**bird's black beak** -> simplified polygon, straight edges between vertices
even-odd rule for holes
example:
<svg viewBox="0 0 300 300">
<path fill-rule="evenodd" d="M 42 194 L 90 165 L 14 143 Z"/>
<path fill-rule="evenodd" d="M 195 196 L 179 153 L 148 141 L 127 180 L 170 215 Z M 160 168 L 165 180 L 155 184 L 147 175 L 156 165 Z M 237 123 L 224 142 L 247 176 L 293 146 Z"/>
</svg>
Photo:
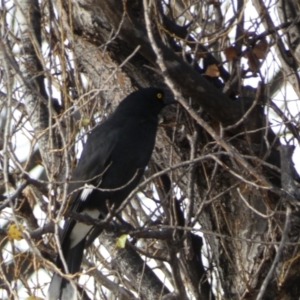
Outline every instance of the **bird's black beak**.
<svg viewBox="0 0 300 300">
<path fill-rule="evenodd" d="M 169 91 L 165 91 L 164 100 L 164 104 L 165 106 L 173 104 L 178 104 L 178 101 L 175 100 L 173 93 L 172 93 Z"/>
</svg>

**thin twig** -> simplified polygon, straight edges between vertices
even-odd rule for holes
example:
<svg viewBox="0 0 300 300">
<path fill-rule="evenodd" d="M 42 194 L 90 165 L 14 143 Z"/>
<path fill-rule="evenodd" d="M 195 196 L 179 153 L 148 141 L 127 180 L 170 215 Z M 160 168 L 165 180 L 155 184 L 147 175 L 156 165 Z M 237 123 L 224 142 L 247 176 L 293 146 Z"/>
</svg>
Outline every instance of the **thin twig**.
<svg viewBox="0 0 300 300">
<path fill-rule="evenodd" d="M 249 204 L 240 191 L 240 188 L 237 188 L 238 193 L 241 198 L 248 208 L 250 209 L 261 217 L 264 218 L 269 218 L 273 216 L 277 212 L 275 211 L 274 211 L 268 215 L 266 215 L 262 213 L 257 210 L 252 206 Z"/>
<path fill-rule="evenodd" d="M 233 157 L 239 164 L 260 182 L 266 188 L 270 188 L 271 186 L 270 182 L 266 178 L 260 174 L 246 161 L 232 145 L 228 143 L 217 134 L 215 130 L 196 113 L 181 95 L 177 89 L 172 81 L 167 68 L 163 59 L 162 51 L 158 46 L 155 40 L 151 30 L 151 26 L 150 21 L 148 15 L 146 19 L 146 12 L 145 14 L 145 19 L 148 36 L 157 59 L 156 61 L 162 72 L 164 79 L 166 83 L 173 92 L 175 97 L 186 110 L 189 115 L 202 127 L 211 135 L 213 139 Z M 148 17 L 149 24 L 146 22 Z M 146 1 L 144 0 L 144 7 Z"/>
<path fill-rule="evenodd" d="M 281 241 L 279 247 L 271 267 L 262 285 L 261 286 L 259 293 L 256 299 L 257 300 L 262 300 L 267 287 L 273 276 L 273 274 L 278 263 L 281 255 L 286 244 L 287 236 L 288 238 L 288 233 L 290 226 L 290 224 L 291 208 L 289 204 L 287 204 L 286 213 L 286 219 Z"/>
</svg>

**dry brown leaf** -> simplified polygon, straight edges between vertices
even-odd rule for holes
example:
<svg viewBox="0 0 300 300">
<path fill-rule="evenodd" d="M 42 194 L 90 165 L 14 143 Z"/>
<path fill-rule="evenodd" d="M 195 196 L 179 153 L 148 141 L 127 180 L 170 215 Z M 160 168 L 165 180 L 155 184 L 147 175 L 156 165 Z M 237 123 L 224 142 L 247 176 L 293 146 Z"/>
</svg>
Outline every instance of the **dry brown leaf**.
<svg viewBox="0 0 300 300">
<path fill-rule="evenodd" d="M 220 76 L 220 72 L 216 64 L 211 64 L 213 65 L 209 65 L 206 70 L 205 73 L 205 75 L 212 77 L 218 77 Z"/>
<path fill-rule="evenodd" d="M 233 46 L 229 46 L 231 47 L 226 48 L 224 51 L 225 56 L 227 61 L 231 61 L 238 58 L 235 47 Z"/>
<path fill-rule="evenodd" d="M 31 187 L 30 186 L 26 186 L 28 187 L 25 187 L 22 193 L 25 198 L 27 199 L 29 204 L 32 209 L 33 209 L 33 208 L 35 204 L 35 199 L 34 194 Z"/>
<path fill-rule="evenodd" d="M 268 51 L 269 46 L 267 41 L 266 38 L 262 38 L 254 47 L 253 49 L 253 53 L 260 59 L 264 59 Z"/>
<path fill-rule="evenodd" d="M 248 59 L 248 63 L 247 61 L 250 71 L 252 71 L 254 73 L 256 73 L 258 70 L 260 66 L 260 63 L 256 55 L 251 51 L 247 51 L 244 56 L 244 57 Z"/>
</svg>

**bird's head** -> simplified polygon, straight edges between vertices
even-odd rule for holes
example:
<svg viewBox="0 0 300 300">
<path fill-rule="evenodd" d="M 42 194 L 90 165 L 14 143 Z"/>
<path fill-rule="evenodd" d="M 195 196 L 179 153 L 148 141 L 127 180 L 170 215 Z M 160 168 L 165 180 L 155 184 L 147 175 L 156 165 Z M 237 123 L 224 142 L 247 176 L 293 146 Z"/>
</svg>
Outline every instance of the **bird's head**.
<svg viewBox="0 0 300 300">
<path fill-rule="evenodd" d="M 125 111 L 125 109 L 128 113 L 135 114 L 144 114 L 153 115 L 157 116 L 164 107 L 168 105 L 177 103 L 172 94 L 164 89 L 150 87 L 152 88 L 145 88 L 138 90 L 134 92 L 129 95 L 122 101 L 117 109 L 119 111 Z"/>
</svg>

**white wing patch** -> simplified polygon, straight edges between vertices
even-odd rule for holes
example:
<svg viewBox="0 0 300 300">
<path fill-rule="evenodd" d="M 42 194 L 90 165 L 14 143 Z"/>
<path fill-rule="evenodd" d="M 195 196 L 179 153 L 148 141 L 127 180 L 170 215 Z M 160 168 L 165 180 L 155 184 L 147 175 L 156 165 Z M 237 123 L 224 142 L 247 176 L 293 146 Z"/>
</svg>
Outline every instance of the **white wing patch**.
<svg viewBox="0 0 300 300">
<path fill-rule="evenodd" d="M 66 287 L 65 285 L 62 289 L 62 295 L 60 299 L 63 300 L 77 300 L 76 292 L 73 287 L 71 283 L 69 282 L 67 282 Z"/>
<path fill-rule="evenodd" d="M 70 237 L 71 242 L 70 247 L 71 248 L 75 247 L 82 239 L 86 236 L 93 226 L 91 225 L 87 225 L 83 223 L 77 222 L 71 232 Z M 99 218 L 100 213 L 99 210 L 96 209 L 92 210 L 86 209 L 81 212 L 82 214 L 86 214 L 95 219 Z"/>
<path fill-rule="evenodd" d="M 54 274 L 53 278 L 52 278 L 48 292 L 48 294 L 46 298 L 46 300 L 55 300 L 59 298 L 60 292 L 60 287 L 62 282 L 62 278 L 57 274 Z"/>
<path fill-rule="evenodd" d="M 81 201 L 85 201 L 87 198 L 92 192 L 95 188 L 96 187 L 90 184 L 86 184 L 85 183 L 84 188 L 81 193 L 80 199 Z"/>
</svg>

